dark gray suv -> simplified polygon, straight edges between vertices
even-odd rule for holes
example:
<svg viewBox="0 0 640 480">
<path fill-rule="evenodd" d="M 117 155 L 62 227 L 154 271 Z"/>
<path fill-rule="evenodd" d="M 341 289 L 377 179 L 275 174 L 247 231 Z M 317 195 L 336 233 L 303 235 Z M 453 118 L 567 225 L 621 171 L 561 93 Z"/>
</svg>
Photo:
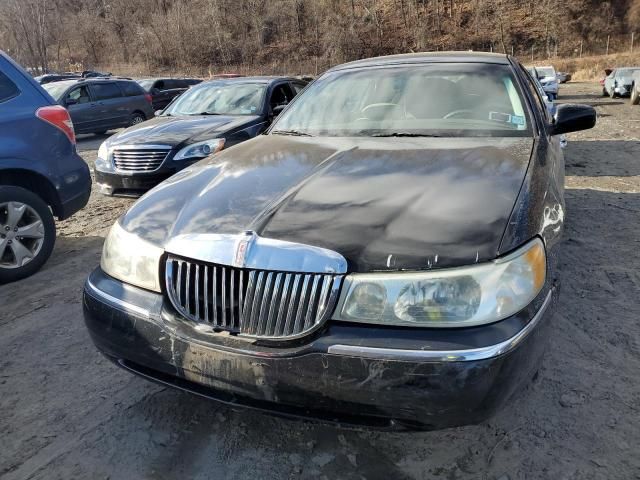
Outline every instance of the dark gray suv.
<svg viewBox="0 0 640 480">
<path fill-rule="evenodd" d="M 111 129 L 126 127 L 140 123 L 154 116 L 151 98 L 136 82 L 130 80 L 110 78 L 106 79 L 98 78 L 94 79 L 70 80 L 57 82 L 44 85 L 45 90 L 61 105 L 68 109 L 74 125 L 76 133 L 103 133 Z"/>
</svg>

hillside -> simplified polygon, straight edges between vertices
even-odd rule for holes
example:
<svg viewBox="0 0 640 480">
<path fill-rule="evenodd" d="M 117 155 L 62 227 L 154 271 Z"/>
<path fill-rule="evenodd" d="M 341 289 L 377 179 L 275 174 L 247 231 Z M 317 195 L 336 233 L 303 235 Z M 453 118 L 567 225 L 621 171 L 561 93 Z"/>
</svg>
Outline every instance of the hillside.
<svg viewBox="0 0 640 480">
<path fill-rule="evenodd" d="M 28 66 L 51 70 L 72 70 L 85 68 L 112 67 L 119 73 L 134 74 L 168 70 L 205 74 L 218 71 L 316 73 L 334 64 L 363 57 L 401 52 L 452 49 L 470 49 L 513 53 L 527 61 L 559 57 L 568 58 L 602 54 L 609 53 L 628 52 L 631 48 L 631 33 L 640 28 L 640 0 L 234 0 L 0 0 L 0 47 Z M 640 50 L 640 37 L 636 48 Z"/>
</svg>

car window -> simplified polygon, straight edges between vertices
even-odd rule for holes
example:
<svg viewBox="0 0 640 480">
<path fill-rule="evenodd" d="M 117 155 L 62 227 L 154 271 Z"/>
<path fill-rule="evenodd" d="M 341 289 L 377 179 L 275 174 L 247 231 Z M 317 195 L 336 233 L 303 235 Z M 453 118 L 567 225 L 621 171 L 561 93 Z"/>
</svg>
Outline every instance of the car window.
<svg viewBox="0 0 640 480">
<path fill-rule="evenodd" d="M 547 67 L 539 67 L 535 69 L 537 70 L 538 77 L 555 77 L 555 72 L 553 68 Z"/>
<path fill-rule="evenodd" d="M 165 110 L 162 114 L 177 115 L 228 114 L 239 115 L 255 115 L 262 112 L 266 85 L 254 83 L 237 83 L 211 82 L 189 89 Z"/>
<path fill-rule="evenodd" d="M 68 95 L 67 94 L 67 99 L 74 100 L 77 104 L 81 104 L 88 103 L 91 101 L 88 89 L 86 86 L 81 86 L 70 91 Z"/>
<path fill-rule="evenodd" d="M 291 85 L 294 90 L 295 95 L 299 94 L 306 86 L 306 84 L 302 83 L 294 82 L 296 83 L 292 83 Z"/>
<path fill-rule="evenodd" d="M 6 101 L 18 95 L 21 92 L 18 88 L 4 73 L 0 72 L 0 102 Z"/>
<path fill-rule="evenodd" d="M 144 90 L 148 92 L 152 87 L 154 83 L 154 80 L 150 79 L 144 79 L 142 80 L 138 80 L 137 82 Z"/>
<path fill-rule="evenodd" d="M 119 82 L 120 87 L 126 97 L 144 95 L 144 91 L 142 89 L 137 83 L 133 82 Z"/>
<path fill-rule="evenodd" d="M 272 109 L 278 106 L 283 106 L 288 104 L 292 100 L 295 95 L 289 84 L 282 84 L 275 87 L 272 92 L 270 98 L 270 106 Z"/>
<path fill-rule="evenodd" d="M 391 135 L 482 136 L 530 136 L 529 118 L 517 80 L 510 66 L 506 65 L 461 63 L 457 64 L 436 63 L 390 67 L 384 66 L 333 71 L 322 76 L 302 92 L 299 98 L 276 123 L 272 130 L 290 130 L 321 136 L 380 136 Z"/>
<path fill-rule="evenodd" d="M 541 86 L 537 80 L 533 78 L 529 72 L 523 68 L 522 70 L 524 75 L 526 78 L 526 85 L 530 92 L 532 98 L 537 107 L 547 121 L 550 121 L 550 113 L 547 108 L 541 95 Z"/>
<path fill-rule="evenodd" d="M 92 89 L 96 100 L 106 100 L 115 98 L 122 97 L 122 92 L 115 83 L 92 83 Z"/>
<path fill-rule="evenodd" d="M 155 88 L 159 90 L 162 90 L 166 89 L 165 82 L 165 80 L 159 80 L 154 83 L 153 88 Z"/>
</svg>

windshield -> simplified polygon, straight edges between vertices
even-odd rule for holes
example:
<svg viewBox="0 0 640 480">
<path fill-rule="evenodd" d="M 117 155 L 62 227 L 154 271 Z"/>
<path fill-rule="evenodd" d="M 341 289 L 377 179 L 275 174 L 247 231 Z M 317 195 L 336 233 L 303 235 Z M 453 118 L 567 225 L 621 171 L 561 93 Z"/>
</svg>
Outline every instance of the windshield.
<svg viewBox="0 0 640 480">
<path fill-rule="evenodd" d="M 153 79 L 144 79 L 142 80 L 137 80 L 137 82 L 144 90 L 148 92 L 151 88 L 153 84 L 156 81 Z"/>
<path fill-rule="evenodd" d="M 179 97 L 175 103 L 169 106 L 162 115 L 204 115 L 202 114 L 255 115 L 262 111 L 263 100 L 266 87 L 266 84 L 232 83 L 213 82 L 189 90 Z"/>
<path fill-rule="evenodd" d="M 635 72 L 640 71 L 640 68 L 624 68 L 616 70 L 616 76 L 619 77 L 631 77 Z"/>
<path fill-rule="evenodd" d="M 62 96 L 67 89 L 72 85 L 78 82 L 76 81 L 61 81 L 59 82 L 54 82 L 42 85 L 42 86 L 56 101 L 60 101 Z"/>
<path fill-rule="evenodd" d="M 555 72 L 553 68 L 549 67 L 537 67 L 536 70 L 539 77 L 555 77 Z"/>
<path fill-rule="evenodd" d="M 508 66 L 484 64 L 426 64 L 428 65 L 382 67 L 330 72 L 309 86 L 273 126 L 271 133 L 324 136 L 529 136 L 528 121 L 521 95 L 512 72 Z"/>
</svg>

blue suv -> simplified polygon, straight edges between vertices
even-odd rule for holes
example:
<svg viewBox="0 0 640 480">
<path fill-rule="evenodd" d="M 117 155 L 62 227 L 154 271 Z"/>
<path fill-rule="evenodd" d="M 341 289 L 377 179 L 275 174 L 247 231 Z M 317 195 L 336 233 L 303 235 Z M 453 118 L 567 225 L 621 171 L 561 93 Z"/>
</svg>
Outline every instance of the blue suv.
<svg viewBox="0 0 640 480">
<path fill-rule="evenodd" d="M 0 50 L 0 284 L 20 279 L 33 274 L 45 263 L 53 250 L 56 232 L 54 218 L 65 219 L 84 207 L 88 201 L 91 189 L 91 179 L 88 166 L 77 153 L 73 124 L 66 109 L 55 102 L 32 77 Z"/>
</svg>

